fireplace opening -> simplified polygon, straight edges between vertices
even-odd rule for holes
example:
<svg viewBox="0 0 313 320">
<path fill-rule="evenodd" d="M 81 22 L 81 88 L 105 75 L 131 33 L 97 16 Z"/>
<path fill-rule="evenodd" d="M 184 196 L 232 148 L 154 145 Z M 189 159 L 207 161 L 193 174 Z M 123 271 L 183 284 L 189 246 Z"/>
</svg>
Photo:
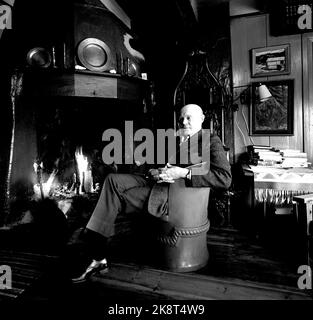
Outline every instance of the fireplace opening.
<svg viewBox="0 0 313 320">
<path fill-rule="evenodd" d="M 102 136 L 104 131 L 111 128 L 118 129 L 124 137 L 125 121 L 132 121 L 134 129 L 149 126 L 147 113 L 142 102 L 111 99 L 72 97 L 51 97 L 31 98 L 25 97 L 16 104 L 16 119 L 14 135 L 13 158 L 11 171 L 8 177 L 8 211 L 4 221 L 4 227 L 12 227 L 32 223 L 36 218 L 36 213 L 41 204 L 51 202 L 57 205 L 54 208 L 63 214 L 67 221 L 69 234 L 87 222 L 98 199 L 102 184 L 106 175 L 116 171 L 117 167 L 113 164 L 104 164 L 102 157 L 102 150 L 108 142 L 102 141 Z M 119 166 L 119 170 L 126 171 L 126 166 Z"/>
<path fill-rule="evenodd" d="M 100 100 L 66 99 L 60 99 L 56 102 L 50 103 L 45 103 L 44 108 L 40 103 L 36 105 L 35 117 L 37 141 L 37 156 L 35 160 L 34 167 L 37 176 L 37 180 L 42 178 L 39 176 L 44 173 L 46 182 L 50 177 L 59 183 L 59 193 L 63 190 L 71 190 L 79 194 L 94 192 L 96 185 L 101 183 L 107 172 L 115 168 L 104 163 L 102 159 L 102 151 L 105 144 L 102 140 L 102 135 L 105 130 L 109 128 L 115 128 L 119 130 L 123 130 L 124 120 L 129 120 L 134 118 L 137 107 L 128 102 Z"/>
</svg>

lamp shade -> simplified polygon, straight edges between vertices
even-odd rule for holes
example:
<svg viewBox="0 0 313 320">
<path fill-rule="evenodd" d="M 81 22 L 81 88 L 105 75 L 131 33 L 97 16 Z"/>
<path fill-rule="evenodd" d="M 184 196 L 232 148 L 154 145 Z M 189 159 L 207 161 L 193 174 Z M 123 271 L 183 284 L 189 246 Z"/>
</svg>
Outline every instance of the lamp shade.
<svg viewBox="0 0 313 320">
<path fill-rule="evenodd" d="M 263 102 L 267 100 L 272 97 L 272 96 L 269 90 L 266 85 L 263 84 L 258 87 L 259 99 L 262 103 Z"/>
</svg>

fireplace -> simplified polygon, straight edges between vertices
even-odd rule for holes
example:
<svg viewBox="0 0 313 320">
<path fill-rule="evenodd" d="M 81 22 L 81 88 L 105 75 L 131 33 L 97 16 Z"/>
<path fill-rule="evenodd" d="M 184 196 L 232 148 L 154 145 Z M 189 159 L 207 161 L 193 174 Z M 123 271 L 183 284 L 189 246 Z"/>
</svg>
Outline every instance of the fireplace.
<svg viewBox="0 0 313 320">
<path fill-rule="evenodd" d="M 119 129 L 123 133 L 125 121 L 133 121 L 135 127 L 147 127 L 151 121 L 151 115 L 147 106 L 147 82 L 143 80 L 122 78 L 118 75 L 112 75 L 89 73 L 64 74 L 59 73 L 26 71 L 22 72 L 17 71 L 12 77 L 11 90 L 12 127 L 5 185 L 3 222 L 8 224 L 16 222 L 29 208 L 31 202 L 52 199 L 56 202 L 60 210 L 66 215 L 73 204 L 83 206 L 86 214 L 90 213 L 96 201 L 105 176 L 117 169 L 115 165 L 105 164 L 102 159 L 102 151 L 106 142 L 102 141 L 102 135 L 105 130 L 111 128 Z M 85 89 L 83 95 L 79 90 L 92 81 L 99 83 L 107 82 L 112 86 L 117 86 L 118 97 L 107 97 L 102 95 L 110 95 L 106 90 L 97 94 L 95 85 L 90 95 Z M 76 75 L 80 78 L 79 85 L 68 81 L 69 76 L 75 80 Z M 62 81 L 69 83 L 66 89 L 64 85 L 58 90 Z"/>
<path fill-rule="evenodd" d="M 0 225 L 11 223 L 30 209 L 30 202 L 53 199 L 66 216 L 70 204 L 77 200 L 87 205 L 89 211 L 97 197 L 105 175 L 117 169 L 113 166 L 104 164 L 101 157 L 104 146 L 102 139 L 103 131 L 109 128 L 123 129 L 125 120 L 134 121 L 134 128 L 151 126 L 150 93 L 150 84 L 142 76 L 145 64 L 143 55 L 132 47 L 132 38 L 137 37 L 98 0 L 80 0 L 70 1 L 65 5 L 59 0 L 52 2 L 48 11 L 39 0 L 32 0 L 26 3 L 19 1 L 14 8 L 15 23 L 11 32 L 1 39 L 1 44 L 5 50 L 1 52 L 2 61 L 6 61 L 0 80 L 5 86 L 5 91 L 0 91 L 0 100 L 5 102 L 3 123 L 7 128 L 1 130 L 5 140 L 1 144 L 0 197 L 2 212 L 0 216 Z"/>
</svg>

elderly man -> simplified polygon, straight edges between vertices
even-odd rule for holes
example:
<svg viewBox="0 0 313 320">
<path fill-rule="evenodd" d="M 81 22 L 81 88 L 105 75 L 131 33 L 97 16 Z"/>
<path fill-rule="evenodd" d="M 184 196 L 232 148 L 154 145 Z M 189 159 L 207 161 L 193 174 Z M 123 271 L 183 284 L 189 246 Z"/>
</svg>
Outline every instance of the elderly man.
<svg viewBox="0 0 313 320">
<path fill-rule="evenodd" d="M 207 138 L 202 126 L 204 115 L 202 109 L 196 104 L 188 104 L 181 109 L 179 119 L 179 129 L 180 142 L 178 150 L 174 155 L 177 160 L 181 160 L 183 150 L 187 150 L 187 159 L 181 164 L 174 165 L 170 158 L 168 164 L 161 168 L 149 170 L 146 177 L 134 174 L 109 174 L 106 178 L 97 204 L 86 227 L 82 233 L 81 237 L 86 245 L 84 249 L 88 252 L 86 261 L 87 269 L 76 270 L 78 277 L 72 278 L 72 282 L 81 282 L 96 271 L 107 268 L 107 262 L 104 257 L 107 239 L 114 234 L 114 225 L 117 215 L 122 211 L 126 213 L 135 213 L 148 212 L 158 218 L 167 213 L 168 193 L 169 183 L 175 183 L 175 180 L 183 178 L 186 182 L 186 186 L 193 187 L 208 187 L 216 189 L 225 190 L 229 188 L 231 180 L 230 166 L 220 139 L 213 134 Z M 87 263 L 88 258 L 91 265 Z"/>
</svg>

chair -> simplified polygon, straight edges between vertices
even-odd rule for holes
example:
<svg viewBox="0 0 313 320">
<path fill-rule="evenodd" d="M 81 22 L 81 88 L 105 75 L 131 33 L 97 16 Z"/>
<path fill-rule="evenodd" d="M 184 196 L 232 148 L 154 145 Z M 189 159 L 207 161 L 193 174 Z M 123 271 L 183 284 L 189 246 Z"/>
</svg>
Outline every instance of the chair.
<svg viewBox="0 0 313 320">
<path fill-rule="evenodd" d="M 187 187 L 184 179 L 179 179 L 174 183 L 169 185 L 169 191 L 168 214 L 160 218 L 154 216 L 149 214 L 142 214 L 138 220 L 138 215 L 131 216 L 122 214 L 118 216 L 115 227 L 117 236 L 115 236 L 111 239 L 112 255 L 120 255 L 122 251 L 124 257 L 129 255 L 142 263 L 150 263 L 162 269 L 178 272 L 191 272 L 202 268 L 207 264 L 209 257 L 206 234 L 209 229 L 210 225 L 208 218 L 208 208 L 210 188 L 206 187 L 197 188 Z"/>
<path fill-rule="evenodd" d="M 209 254 L 207 246 L 207 239 L 206 234 L 209 229 L 210 225 L 207 212 L 210 190 L 210 188 L 196 188 L 186 187 L 184 179 L 178 179 L 175 183 L 170 185 L 169 192 L 169 205 L 168 214 L 163 219 L 164 222 L 159 229 L 157 239 L 160 244 L 158 254 L 159 261 L 162 267 L 171 271 L 180 272 L 188 272 L 197 270 L 205 266 L 209 258 Z"/>
</svg>

